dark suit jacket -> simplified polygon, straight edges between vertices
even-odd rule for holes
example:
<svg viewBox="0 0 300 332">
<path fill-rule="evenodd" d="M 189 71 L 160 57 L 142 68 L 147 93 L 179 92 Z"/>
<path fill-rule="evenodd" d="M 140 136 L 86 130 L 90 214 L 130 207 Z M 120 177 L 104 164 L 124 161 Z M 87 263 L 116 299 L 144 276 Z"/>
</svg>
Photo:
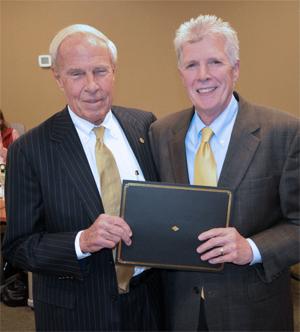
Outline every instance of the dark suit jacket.
<svg viewBox="0 0 300 332">
<path fill-rule="evenodd" d="M 4 256 L 14 265 L 34 273 L 33 293 L 37 328 L 43 330 L 78 330 L 82 331 L 95 330 L 119 330 L 118 296 L 115 271 L 112 253 L 110 249 L 104 249 L 81 261 L 77 260 L 74 243 L 77 232 L 89 227 L 100 214 L 104 212 L 100 197 L 80 140 L 66 108 L 23 136 L 12 145 L 9 152 L 6 189 L 7 216 L 8 220 L 3 250 Z M 113 107 L 112 110 L 122 127 L 147 180 L 156 180 L 156 175 L 150 152 L 150 146 L 147 137 L 149 126 L 156 119 L 152 113 L 118 107 Z M 138 138 L 144 138 L 144 145 Z"/>
<path fill-rule="evenodd" d="M 236 94 L 236 98 L 239 99 L 239 109 L 225 160 L 217 186 L 233 189 L 234 194 L 233 211 L 231 223 L 243 236 L 252 238 L 258 247 L 262 257 L 263 264 L 240 266 L 226 263 L 223 272 L 217 273 L 166 271 L 166 290 L 167 330 L 197 330 L 200 298 L 199 291 L 203 285 L 205 289 L 205 308 L 209 330 L 250 330 L 284 330 L 292 328 L 292 311 L 289 284 L 289 266 L 299 261 L 299 161 L 300 157 L 299 120 L 287 114 L 248 103 Z M 169 116 L 154 123 L 151 127 L 150 137 L 152 141 L 153 154 L 162 182 L 189 183 L 184 140 L 195 109 L 189 109 Z"/>
</svg>

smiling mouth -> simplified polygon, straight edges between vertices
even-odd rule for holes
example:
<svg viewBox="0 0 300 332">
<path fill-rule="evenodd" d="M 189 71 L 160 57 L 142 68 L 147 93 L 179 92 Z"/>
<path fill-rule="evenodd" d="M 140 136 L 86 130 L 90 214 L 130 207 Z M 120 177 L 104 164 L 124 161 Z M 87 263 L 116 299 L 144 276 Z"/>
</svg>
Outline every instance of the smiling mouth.
<svg viewBox="0 0 300 332">
<path fill-rule="evenodd" d="M 196 92 L 199 94 L 204 94 L 212 92 L 216 90 L 218 88 L 216 87 L 210 87 L 206 88 L 202 88 L 196 89 Z"/>
<path fill-rule="evenodd" d="M 104 101 L 102 100 L 104 99 L 98 99 L 96 100 L 87 100 L 83 101 L 86 103 L 93 104 L 100 102 Z"/>
</svg>

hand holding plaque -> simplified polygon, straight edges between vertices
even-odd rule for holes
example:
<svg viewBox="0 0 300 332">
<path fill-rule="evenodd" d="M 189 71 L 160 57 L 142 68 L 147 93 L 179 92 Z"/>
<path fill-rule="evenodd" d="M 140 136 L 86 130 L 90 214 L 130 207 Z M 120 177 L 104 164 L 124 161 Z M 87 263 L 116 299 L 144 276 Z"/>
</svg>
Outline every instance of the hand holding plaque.
<svg viewBox="0 0 300 332">
<path fill-rule="evenodd" d="M 197 186 L 189 186 L 150 182 L 124 181 L 121 206 L 121 216 L 129 225 L 133 233 L 132 240 L 132 245 L 128 247 L 120 242 L 117 251 L 117 261 L 122 264 L 138 265 L 173 269 L 218 271 L 222 269 L 223 264 L 212 264 L 200 260 L 199 255 L 196 250 L 199 245 L 198 235 L 207 230 L 218 227 L 227 227 L 229 223 L 232 194 L 229 190 Z"/>
</svg>

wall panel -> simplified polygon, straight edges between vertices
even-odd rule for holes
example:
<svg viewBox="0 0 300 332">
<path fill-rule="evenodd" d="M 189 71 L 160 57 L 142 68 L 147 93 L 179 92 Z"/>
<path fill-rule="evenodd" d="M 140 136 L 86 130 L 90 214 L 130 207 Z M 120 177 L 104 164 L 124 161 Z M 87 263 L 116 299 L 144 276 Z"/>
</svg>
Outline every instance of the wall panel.
<svg viewBox="0 0 300 332">
<path fill-rule="evenodd" d="M 103 1 L 13 1 L 1 0 L 1 84 L 0 105 L 9 121 L 24 123 L 28 129 L 36 125 L 64 106 L 65 102 L 52 77 L 51 71 L 39 68 L 37 64 L 37 55 L 48 53 L 48 45 L 57 31 L 66 26 L 75 23 L 85 23 L 93 25 L 103 31 L 117 44 L 119 52 L 119 61 L 114 103 L 120 105 L 138 107 L 154 112 L 158 117 L 190 106 L 177 72 L 175 55 L 172 42 L 175 31 L 181 22 L 202 13 L 216 14 L 229 21 L 238 32 L 241 46 L 241 74 L 237 89 L 244 97 L 257 103 L 272 106 L 299 116 L 299 1 Z"/>
</svg>

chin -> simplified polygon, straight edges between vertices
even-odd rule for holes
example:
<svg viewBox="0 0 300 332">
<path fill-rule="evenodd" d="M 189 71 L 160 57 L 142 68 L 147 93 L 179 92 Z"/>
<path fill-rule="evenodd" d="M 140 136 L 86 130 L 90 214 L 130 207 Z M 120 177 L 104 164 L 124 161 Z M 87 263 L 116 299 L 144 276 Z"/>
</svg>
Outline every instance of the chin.
<svg viewBox="0 0 300 332">
<path fill-rule="evenodd" d="M 201 110 L 202 110 L 206 112 L 211 112 L 215 110 L 217 105 L 213 105 L 203 104 L 204 103 L 200 104 L 199 102 L 198 107 L 195 108 Z"/>
</svg>

